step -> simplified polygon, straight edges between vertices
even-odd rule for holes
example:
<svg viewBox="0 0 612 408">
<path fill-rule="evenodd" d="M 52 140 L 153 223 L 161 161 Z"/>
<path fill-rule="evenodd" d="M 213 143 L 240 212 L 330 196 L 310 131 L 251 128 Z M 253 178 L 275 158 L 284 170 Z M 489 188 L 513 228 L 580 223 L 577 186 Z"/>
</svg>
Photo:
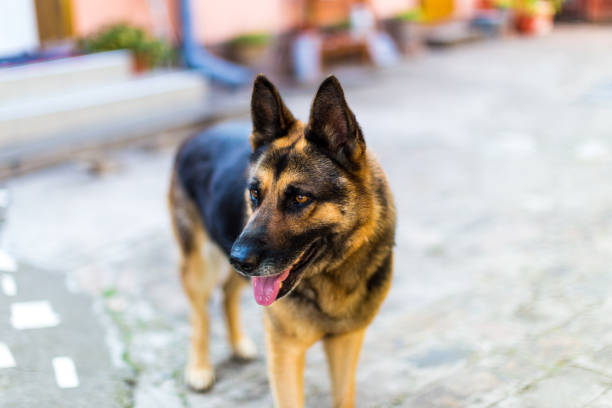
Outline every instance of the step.
<svg viewBox="0 0 612 408">
<path fill-rule="evenodd" d="M 76 133 L 87 134 L 93 127 L 106 125 L 110 123 L 154 120 L 158 116 L 203 105 L 207 89 L 207 83 L 201 75 L 191 72 L 181 71 L 159 73 L 144 77 L 137 77 L 123 82 L 87 87 L 38 98 L 19 101 L 0 105 L 0 148 L 32 142 L 66 133 Z"/>
<path fill-rule="evenodd" d="M 117 82 L 127 79 L 131 74 L 131 57 L 129 52 L 124 50 L 106 52 L 42 62 L 7 68 L 0 68 L 0 105 L 10 101 L 36 97 L 57 92 L 64 92 L 68 89 L 78 89 L 100 83 Z"/>
<path fill-rule="evenodd" d="M 426 43 L 431 46 L 444 47 L 448 47 L 476 41 L 482 39 L 484 35 L 472 28 L 469 21 L 458 20 L 456 21 L 445 22 L 429 28 L 429 32 L 425 37 Z"/>
</svg>

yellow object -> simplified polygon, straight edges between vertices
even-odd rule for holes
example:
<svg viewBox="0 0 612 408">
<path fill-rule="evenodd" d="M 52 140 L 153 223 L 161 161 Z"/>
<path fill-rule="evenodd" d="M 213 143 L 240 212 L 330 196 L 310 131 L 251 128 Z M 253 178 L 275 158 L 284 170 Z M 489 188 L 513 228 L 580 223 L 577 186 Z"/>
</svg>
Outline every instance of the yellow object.
<svg viewBox="0 0 612 408">
<path fill-rule="evenodd" d="M 423 15 L 423 20 L 426 22 L 432 22 L 430 23 L 440 22 L 451 18 L 454 10 L 454 4 L 453 0 L 422 0 L 421 3 Z"/>
</svg>

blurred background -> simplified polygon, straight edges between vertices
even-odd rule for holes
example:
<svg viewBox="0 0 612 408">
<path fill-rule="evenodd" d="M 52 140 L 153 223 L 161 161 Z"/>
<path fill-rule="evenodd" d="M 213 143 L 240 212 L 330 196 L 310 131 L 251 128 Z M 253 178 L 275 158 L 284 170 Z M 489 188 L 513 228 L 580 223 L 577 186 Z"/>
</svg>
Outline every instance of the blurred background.
<svg viewBox="0 0 612 408">
<path fill-rule="evenodd" d="M 261 71 L 276 83 L 293 113 L 305 120 L 318 83 L 331 72 L 338 76 L 370 146 L 387 172 L 395 197 L 398 219 L 394 283 L 391 292 L 367 334 L 357 377 L 358 407 L 555 407 L 612 408 L 612 182 L 612 2 L 608 0 L 325 0 L 0 0 L 0 407 L 259 407 L 272 405 L 265 369 L 261 312 L 248 289 L 243 293 L 243 321 L 260 349 L 260 358 L 248 365 L 233 361 L 227 348 L 218 292 L 212 297 L 211 355 L 217 369 L 217 384 L 208 394 L 188 391 L 182 377 L 189 333 L 186 302 L 180 284 L 165 199 L 174 153 L 181 140 L 221 120 L 249 120 L 251 81 Z M 331 406 L 324 354 L 318 345 L 307 354 L 306 406 Z"/>
</svg>

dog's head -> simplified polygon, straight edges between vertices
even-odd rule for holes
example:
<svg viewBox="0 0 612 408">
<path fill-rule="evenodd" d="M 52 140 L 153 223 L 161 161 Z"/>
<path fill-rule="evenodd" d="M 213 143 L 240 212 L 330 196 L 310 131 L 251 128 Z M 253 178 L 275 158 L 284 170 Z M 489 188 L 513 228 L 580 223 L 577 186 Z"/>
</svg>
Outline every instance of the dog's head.
<svg viewBox="0 0 612 408">
<path fill-rule="evenodd" d="M 250 140 L 253 150 L 246 194 L 249 219 L 232 248 L 230 262 L 242 274 L 252 278 L 255 298 L 258 303 L 267 306 L 291 292 L 303 278 L 319 273 L 333 261 L 344 257 L 353 235 L 361 222 L 359 209 L 364 209 L 364 185 L 363 170 L 366 165 L 365 143 L 361 130 L 345 100 L 342 88 L 335 77 L 329 77 L 321 84 L 312 104 L 309 121 L 306 125 L 295 119 L 283 102 L 274 85 L 261 74 L 254 82 L 251 104 L 253 128 Z"/>
</svg>

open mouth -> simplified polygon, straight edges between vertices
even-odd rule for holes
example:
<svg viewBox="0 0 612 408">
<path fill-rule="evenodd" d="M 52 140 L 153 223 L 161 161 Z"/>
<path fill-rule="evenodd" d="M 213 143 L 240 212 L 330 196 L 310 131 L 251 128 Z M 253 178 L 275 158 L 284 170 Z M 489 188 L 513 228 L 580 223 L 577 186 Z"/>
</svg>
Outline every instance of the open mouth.
<svg viewBox="0 0 612 408">
<path fill-rule="evenodd" d="M 300 273 L 304 268 L 314 257 L 319 247 L 319 241 L 315 241 L 305 250 L 304 250 L 292 265 L 279 274 L 268 276 L 253 276 L 252 281 L 254 296 L 257 303 L 264 306 L 268 306 L 278 299 L 289 293 L 297 283 Z"/>
</svg>

